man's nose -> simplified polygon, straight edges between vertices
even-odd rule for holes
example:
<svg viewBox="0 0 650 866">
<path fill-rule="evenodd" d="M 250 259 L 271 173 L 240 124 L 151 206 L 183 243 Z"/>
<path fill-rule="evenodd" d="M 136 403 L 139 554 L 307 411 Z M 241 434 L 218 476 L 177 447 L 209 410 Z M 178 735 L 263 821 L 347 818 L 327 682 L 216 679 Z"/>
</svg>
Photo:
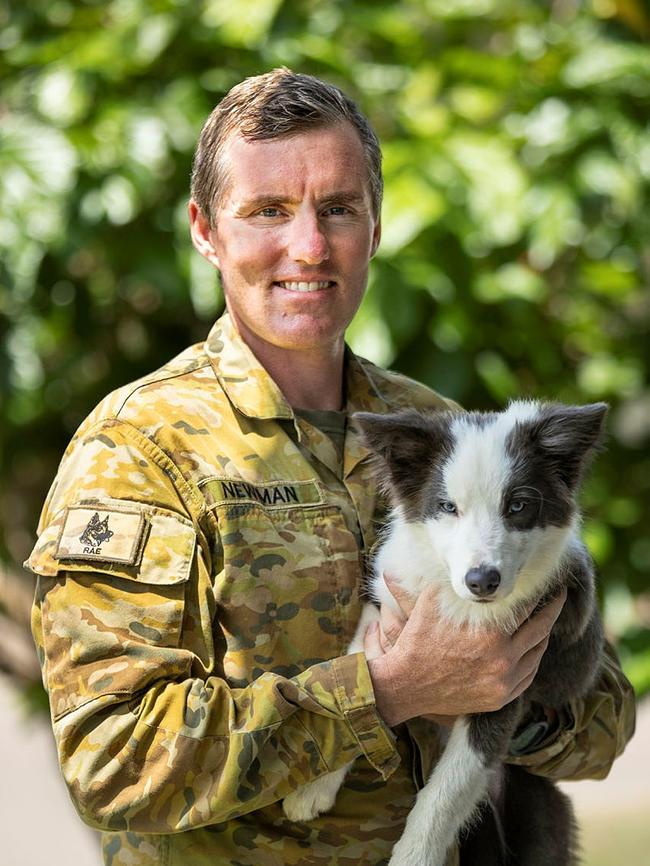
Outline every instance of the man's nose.
<svg viewBox="0 0 650 866">
<path fill-rule="evenodd" d="M 316 214 L 307 214 L 305 215 L 296 215 L 292 221 L 289 245 L 289 253 L 293 260 L 311 265 L 317 265 L 328 259 L 330 253 L 328 240 L 323 227 Z"/>
</svg>

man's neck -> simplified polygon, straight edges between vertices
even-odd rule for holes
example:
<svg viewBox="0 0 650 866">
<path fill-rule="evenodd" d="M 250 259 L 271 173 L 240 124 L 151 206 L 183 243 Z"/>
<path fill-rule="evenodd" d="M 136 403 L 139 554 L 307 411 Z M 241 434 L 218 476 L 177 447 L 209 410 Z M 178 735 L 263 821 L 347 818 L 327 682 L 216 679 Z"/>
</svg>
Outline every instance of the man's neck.
<svg viewBox="0 0 650 866">
<path fill-rule="evenodd" d="M 343 373 L 345 346 L 342 338 L 339 345 L 321 349 L 317 352 L 285 349 L 248 339 L 247 343 L 257 358 L 279 387 L 291 407 L 295 408 L 317 410 L 340 410 L 343 406 Z"/>
<path fill-rule="evenodd" d="M 269 371 L 291 406 L 295 409 L 320 410 L 341 410 L 343 406 L 343 354 L 341 353 L 340 361 L 327 365 L 309 363 L 311 359 L 296 358 L 288 369 L 282 368 Z M 296 373 L 299 366 L 301 374 Z"/>
</svg>

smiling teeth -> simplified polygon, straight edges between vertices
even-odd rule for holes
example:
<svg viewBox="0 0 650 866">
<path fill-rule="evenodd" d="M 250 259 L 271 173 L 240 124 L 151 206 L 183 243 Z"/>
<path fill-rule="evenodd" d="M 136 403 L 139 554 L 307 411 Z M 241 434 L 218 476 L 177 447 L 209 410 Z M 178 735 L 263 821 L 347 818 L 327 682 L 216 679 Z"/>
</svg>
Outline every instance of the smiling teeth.
<svg viewBox="0 0 650 866">
<path fill-rule="evenodd" d="M 308 282 L 304 281 L 297 282 L 291 281 L 284 281 L 277 283 L 282 287 L 289 290 L 303 292 L 311 292 L 326 288 L 331 284 L 331 281 L 312 281 Z"/>
</svg>

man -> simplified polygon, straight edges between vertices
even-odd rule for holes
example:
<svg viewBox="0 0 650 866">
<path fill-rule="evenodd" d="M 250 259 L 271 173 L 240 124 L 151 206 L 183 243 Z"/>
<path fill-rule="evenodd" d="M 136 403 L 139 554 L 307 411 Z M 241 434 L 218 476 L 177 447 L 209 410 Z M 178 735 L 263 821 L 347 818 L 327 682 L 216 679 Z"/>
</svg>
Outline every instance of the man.
<svg viewBox="0 0 650 866">
<path fill-rule="evenodd" d="M 344 655 L 360 610 L 363 558 L 373 544 L 379 506 L 365 449 L 346 417 L 358 410 L 386 412 L 400 406 L 447 407 L 447 401 L 422 386 L 357 358 L 345 348 L 344 333 L 365 291 L 368 264 L 380 241 L 381 157 L 375 135 L 354 104 L 331 85 L 282 69 L 242 82 L 215 108 L 201 134 L 195 161 L 189 216 L 194 245 L 220 272 L 228 309 L 203 344 L 192 347 L 159 371 L 108 396 L 83 424 L 66 452 L 45 507 L 29 567 L 39 575 L 33 625 L 49 695 L 62 770 L 82 819 L 103 831 L 104 863 L 119 866 L 386 863 L 420 782 L 437 756 L 436 728 L 422 716 L 447 716 L 499 707 L 522 691 L 534 675 L 562 601 L 523 624 L 514 636 L 446 634 L 436 621 L 435 596 L 424 594 L 413 608 L 402 598 L 408 623 L 385 620 L 388 636 L 368 635 L 368 654 Z M 604 775 L 631 732 L 633 709 L 629 686 L 615 663 L 608 661 L 595 692 L 552 722 L 536 719 L 522 731 L 516 761 L 555 778 Z M 289 822 L 280 801 L 298 786 L 358 758 L 331 813 L 304 824 Z M 469 677 L 456 675 L 471 643 L 477 659 Z"/>
</svg>

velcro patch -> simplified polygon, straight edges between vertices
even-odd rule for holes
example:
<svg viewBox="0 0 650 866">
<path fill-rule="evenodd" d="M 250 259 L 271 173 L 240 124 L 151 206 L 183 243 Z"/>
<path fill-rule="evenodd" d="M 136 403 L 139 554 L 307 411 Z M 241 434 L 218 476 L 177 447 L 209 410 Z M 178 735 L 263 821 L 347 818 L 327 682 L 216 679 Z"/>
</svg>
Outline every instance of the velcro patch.
<svg viewBox="0 0 650 866">
<path fill-rule="evenodd" d="M 253 503 L 268 508 L 285 508 L 293 506 L 315 505 L 323 503 L 323 495 L 317 484 L 312 481 L 274 481 L 266 483 L 253 483 L 245 481 L 240 478 L 209 479 L 202 487 L 204 493 L 212 505 L 217 505 L 241 503 Z"/>
<path fill-rule="evenodd" d="M 101 508 L 96 508 L 92 507 L 72 507 L 68 508 L 56 550 L 52 556 L 56 559 L 74 559 L 95 560 L 133 565 L 138 560 L 145 523 L 143 511 L 116 510 Z"/>
</svg>

